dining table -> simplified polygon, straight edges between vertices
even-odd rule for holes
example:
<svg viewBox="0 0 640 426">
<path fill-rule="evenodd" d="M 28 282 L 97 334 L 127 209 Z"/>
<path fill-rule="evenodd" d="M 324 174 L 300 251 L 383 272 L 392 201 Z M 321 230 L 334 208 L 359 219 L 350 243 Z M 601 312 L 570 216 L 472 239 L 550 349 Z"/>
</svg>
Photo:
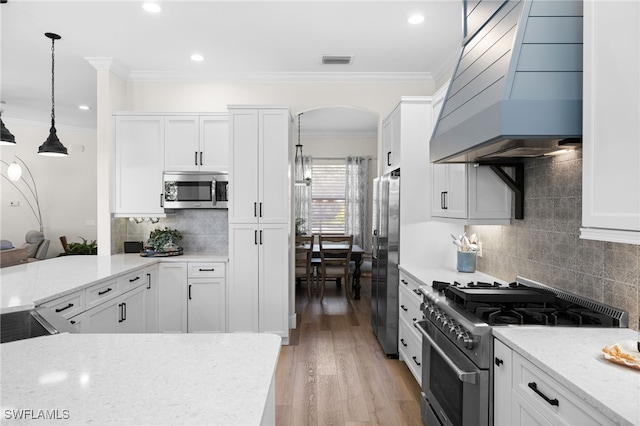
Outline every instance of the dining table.
<svg viewBox="0 0 640 426">
<path fill-rule="evenodd" d="M 353 273 L 353 284 L 352 288 L 354 300 L 359 300 L 361 287 L 360 281 L 361 271 L 361 265 L 363 260 L 364 250 L 359 245 L 353 244 L 351 252 L 350 260 L 354 262 L 355 266 Z M 336 249 L 343 248 L 347 248 L 348 244 L 332 243 L 325 243 L 324 246 L 328 248 Z M 314 244 L 312 258 L 320 260 L 320 244 Z"/>
</svg>

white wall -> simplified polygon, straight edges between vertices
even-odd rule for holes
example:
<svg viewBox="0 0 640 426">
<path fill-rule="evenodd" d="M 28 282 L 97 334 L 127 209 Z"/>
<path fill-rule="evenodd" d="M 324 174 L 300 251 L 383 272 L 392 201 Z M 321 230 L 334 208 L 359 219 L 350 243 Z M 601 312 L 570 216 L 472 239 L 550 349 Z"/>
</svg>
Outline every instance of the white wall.
<svg viewBox="0 0 640 426">
<path fill-rule="evenodd" d="M 41 156 L 37 154 L 38 148 L 49 135 L 49 124 L 28 122 L 18 120 L 6 119 L 5 124 L 15 137 L 17 142 L 16 146 L 0 146 L 0 158 L 10 165 L 16 154 L 24 161 L 31 171 L 37 187 L 42 215 L 45 237 L 51 240 L 48 257 L 54 257 L 63 251 L 59 237 L 65 235 L 69 242 L 80 242 L 80 237 L 90 240 L 96 240 L 96 131 L 56 126 L 59 139 L 69 151 L 69 156 L 61 158 Z M 5 178 L 0 184 L 1 218 L 0 238 L 12 241 L 16 248 L 23 244 L 25 235 L 30 229 L 39 230 L 39 224 L 24 199 Z M 20 180 L 18 184 L 25 194 L 31 195 Z M 10 207 L 10 201 L 19 201 L 19 207 Z M 2 164 L 2 174 L 6 175 L 6 165 Z M 30 181 L 23 167 L 23 177 Z"/>
</svg>

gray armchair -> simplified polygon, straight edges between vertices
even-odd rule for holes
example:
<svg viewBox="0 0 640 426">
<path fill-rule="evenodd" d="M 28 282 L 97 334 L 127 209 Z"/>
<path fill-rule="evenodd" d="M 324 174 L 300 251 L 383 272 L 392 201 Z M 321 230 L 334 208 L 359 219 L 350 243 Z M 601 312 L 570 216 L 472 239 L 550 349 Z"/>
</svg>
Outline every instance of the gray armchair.
<svg viewBox="0 0 640 426">
<path fill-rule="evenodd" d="M 41 231 L 29 230 L 25 236 L 25 242 L 21 248 L 26 249 L 29 261 L 37 260 L 41 260 L 45 259 L 47 254 L 50 243 L 50 240 L 46 239 Z"/>
</svg>

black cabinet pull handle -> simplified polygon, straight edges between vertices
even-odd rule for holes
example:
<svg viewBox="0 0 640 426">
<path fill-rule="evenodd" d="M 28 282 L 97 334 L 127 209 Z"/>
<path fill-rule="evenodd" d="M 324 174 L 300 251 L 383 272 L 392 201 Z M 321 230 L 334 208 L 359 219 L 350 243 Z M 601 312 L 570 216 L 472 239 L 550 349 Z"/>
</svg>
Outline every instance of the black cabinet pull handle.
<svg viewBox="0 0 640 426">
<path fill-rule="evenodd" d="M 260 245 L 264 244 L 263 243 L 263 232 L 264 231 L 260 230 L 260 237 L 259 242 L 260 240 Z"/>
<path fill-rule="evenodd" d="M 406 285 L 408 285 L 408 282 L 406 280 L 402 279 L 401 278 L 401 282 Z"/>
<path fill-rule="evenodd" d="M 200 152 L 200 166 L 204 165 L 203 164 L 203 154 L 204 153 Z"/>
<path fill-rule="evenodd" d="M 70 303 L 68 305 L 62 308 L 55 309 L 55 312 L 61 312 L 70 308 L 74 306 L 74 304 Z"/>
<path fill-rule="evenodd" d="M 400 339 L 401 344 L 406 347 L 409 346 L 405 343 L 404 339 Z"/>
<path fill-rule="evenodd" d="M 107 289 L 103 291 L 99 291 L 98 294 L 100 296 L 105 294 L 113 290 L 111 289 L 113 288 L 107 288 Z"/>
<path fill-rule="evenodd" d="M 409 310 L 405 307 L 405 306 L 404 304 L 399 306 L 406 312 Z"/>
<path fill-rule="evenodd" d="M 503 364 L 503 360 L 499 359 L 500 358 L 495 357 L 495 365 L 498 366 L 502 365 Z"/>
<path fill-rule="evenodd" d="M 129 280 L 130 283 L 134 282 L 140 279 L 140 276 L 138 276 Z"/>
<path fill-rule="evenodd" d="M 76 321 L 74 320 L 70 320 L 70 323 L 73 325 L 77 324 L 76 323 Z"/>
<path fill-rule="evenodd" d="M 444 204 L 444 192 L 441 192 L 441 209 L 443 210 L 445 209 Z"/>
<path fill-rule="evenodd" d="M 192 285 L 189 285 L 188 288 L 188 299 L 190 300 L 192 299 L 191 292 Z"/>
<path fill-rule="evenodd" d="M 448 191 L 445 191 L 444 194 L 444 209 L 448 209 Z"/>
<path fill-rule="evenodd" d="M 126 319 L 126 303 L 121 304 L 123 305 L 123 321 L 127 320 Z"/>
<path fill-rule="evenodd" d="M 198 151 L 194 152 L 194 165 L 196 166 L 198 165 L 198 161 L 197 156 L 198 158 L 198 152 L 196 152 Z"/>
<path fill-rule="evenodd" d="M 257 245 L 258 244 L 257 237 L 257 230 L 254 230 L 254 245 Z"/>
<path fill-rule="evenodd" d="M 387 154 L 387 166 L 391 166 L 391 162 L 390 158 L 391 152 L 390 150 Z"/>
<path fill-rule="evenodd" d="M 263 216 L 262 209 L 262 204 L 264 203 L 260 202 L 259 205 L 259 217 L 262 217 Z"/>
<path fill-rule="evenodd" d="M 147 289 L 151 289 L 151 274 L 149 273 L 145 274 L 147 275 Z"/>
<path fill-rule="evenodd" d="M 216 270 L 213 268 L 199 268 L 199 271 L 202 272 L 213 272 Z"/>
<path fill-rule="evenodd" d="M 421 292 L 417 289 L 412 289 L 412 290 L 416 295 L 421 296 L 422 296 Z"/>
<path fill-rule="evenodd" d="M 538 391 L 537 384 L 534 382 L 530 382 L 532 383 L 528 383 L 528 387 L 530 388 L 537 394 L 541 397 L 548 403 L 551 405 L 555 406 L 559 406 L 559 402 L 558 399 L 551 399 L 539 390 Z"/>
<path fill-rule="evenodd" d="M 118 304 L 119 314 L 119 318 L 118 322 L 120 323 L 124 321 L 123 306 L 123 304 Z"/>
<path fill-rule="evenodd" d="M 412 358 L 416 365 L 420 366 L 421 364 L 421 362 L 417 361 L 417 357 L 415 356 L 412 357 Z"/>
<path fill-rule="evenodd" d="M 160 195 L 160 207 L 164 207 L 164 195 L 162 192 Z"/>
<path fill-rule="evenodd" d="M 254 217 L 257 217 L 257 202 L 254 202 Z"/>
</svg>

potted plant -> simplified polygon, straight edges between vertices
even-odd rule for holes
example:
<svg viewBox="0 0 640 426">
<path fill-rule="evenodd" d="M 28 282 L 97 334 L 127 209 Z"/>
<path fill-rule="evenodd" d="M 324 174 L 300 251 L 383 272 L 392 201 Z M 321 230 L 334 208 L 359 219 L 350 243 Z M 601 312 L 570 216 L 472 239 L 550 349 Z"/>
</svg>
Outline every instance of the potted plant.
<svg viewBox="0 0 640 426">
<path fill-rule="evenodd" d="M 304 235 L 307 233 L 306 226 L 305 227 L 306 221 L 306 219 L 302 218 L 297 218 L 295 221 L 295 233 L 297 236 Z"/>
<path fill-rule="evenodd" d="M 72 255 L 97 255 L 97 244 L 95 239 L 90 242 L 88 242 L 85 238 L 79 237 L 82 241 L 82 243 L 72 242 L 68 244 L 65 248 L 65 254 Z"/>
<path fill-rule="evenodd" d="M 158 228 L 150 232 L 150 236 L 147 242 L 147 249 L 151 249 L 156 253 L 169 253 L 182 252 L 182 248 L 179 244 L 182 238 L 181 233 L 177 230 L 166 227 L 162 228 L 164 229 Z"/>
</svg>

